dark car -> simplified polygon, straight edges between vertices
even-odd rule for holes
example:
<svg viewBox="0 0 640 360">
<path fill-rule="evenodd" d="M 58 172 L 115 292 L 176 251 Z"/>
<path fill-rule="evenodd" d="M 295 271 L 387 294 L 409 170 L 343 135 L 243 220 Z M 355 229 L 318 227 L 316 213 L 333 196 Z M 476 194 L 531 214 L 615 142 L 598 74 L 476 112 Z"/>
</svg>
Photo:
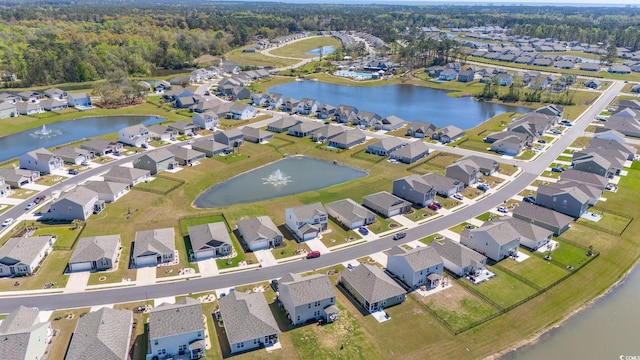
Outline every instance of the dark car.
<svg viewBox="0 0 640 360">
<path fill-rule="evenodd" d="M 306 258 L 309 259 L 320 257 L 321 253 L 318 251 L 312 251 L 308 253 L 307 252 Z"/>
<path fill-rule="evenodd" d="M 403 238 L 406 237 L 406 232 L 399 232 L 395 234 L 394 233 L 393 240 L 398 240 Z"/>
<path fill-rule="evenodd" d="M 39 195 L 41 196 L 37 196 L 34 200 L 34 203 L 37 204 L 38 204 L 43 201 L 44 201 L 46 197 L 43 195 Z"/>
<path fill-rule="evenodd" d="M 69 169 L 68 172 L 68 174 L 73 175 L 77 175 L 78 173 L 79 172 L 75 169 Z"/>
<path fill-rule="evenodd" d="M 359 227 L 358 230 L 361 233 L 359 234 L 365 235 L 365 236 L 369 234 L 369 232 L 367 228 L 365 227 Z"/>
<path fill-rule="evenodd" d="M 485 191 L 489 190 L 489 186 L 486 184 L 479 184 L 477 187 L 478 190 Z"/>
<path fill-rule="evenodd" d="M 538 143 L 542 144 L 546 144 L 546 141 L 542 139 L 541 139 L 537 141 Z"/>
<path fill-rule="evenodd" d="M 524 197 L 523 200 L 525 202 L 531 203 L 535 203 L 535 197 L 531 196 L 526 196 L 528 197 Z"/>
<path fill-rule="evenodd" d="M 559 167 L 552 167 L 551 170 L 553 172 L 557 172 L 559 173 L 564 172 L 564 169 Z"/>
</svg>

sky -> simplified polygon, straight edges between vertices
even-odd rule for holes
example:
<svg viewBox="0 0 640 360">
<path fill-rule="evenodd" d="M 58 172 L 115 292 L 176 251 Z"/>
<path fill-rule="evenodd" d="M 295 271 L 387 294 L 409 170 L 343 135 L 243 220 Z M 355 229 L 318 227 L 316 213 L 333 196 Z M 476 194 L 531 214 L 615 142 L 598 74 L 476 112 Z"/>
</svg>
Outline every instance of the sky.
<svg viewBox="0 0 640 360">
<path fill-rule="evenodd" d="M 495 4 L 493 5 L 508 4 L 539 5 L 552 5 L 556 6 L 561 5 L 588 6 L 599 5 L 608 6 L 633 5 L 637 7 L 640 6 L 639 0 L 252 0 L 257 1 L 303 3 L 338 3 L 343 4 L 356 3 L 360 4 L 367 3 L 400 3 L 404 4 L 408 3 L 425 4 L 457 4 L 461 5 L 468 4 Z"/>
</svg>

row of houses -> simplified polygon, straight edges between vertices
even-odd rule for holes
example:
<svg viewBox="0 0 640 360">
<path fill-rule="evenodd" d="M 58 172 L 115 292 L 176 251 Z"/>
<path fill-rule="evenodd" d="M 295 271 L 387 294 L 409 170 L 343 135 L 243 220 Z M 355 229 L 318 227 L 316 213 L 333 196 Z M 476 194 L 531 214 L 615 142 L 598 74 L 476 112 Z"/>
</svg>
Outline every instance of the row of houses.
<svg viewBox="0 0 640 360">
<path fill-rule="evenodd" d="M 616 111 L 611 114 L 604 124 L 604 128 L 610 130 L 614 130 L 626 136 L 636 137 L 640 137 L 640 101 L 633 99 L 635 100 L 620 100 Z"/>
<path fill-rule="evenodd" d="M 24 91 L 15 95 L 7 93 L 0 94 L 0 119 L 22 115 L 30 115 L 42 113 L 46 111 L 56 111 L 64 109 L 68 107 L 76 107 L 82 109 L 92 106 L 91 99 L 89 95 L 85 92 L 68 93 L 59 89 L 50 89 L 42 93 L 31 91 Z"/>
</svg>

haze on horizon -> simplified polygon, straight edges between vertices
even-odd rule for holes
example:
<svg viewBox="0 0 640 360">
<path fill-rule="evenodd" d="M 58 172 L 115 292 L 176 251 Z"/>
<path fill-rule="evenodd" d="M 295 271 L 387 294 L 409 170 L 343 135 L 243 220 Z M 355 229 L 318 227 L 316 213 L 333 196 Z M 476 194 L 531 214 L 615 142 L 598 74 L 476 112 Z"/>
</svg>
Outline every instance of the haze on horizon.
<svg viewBox="0 0 640 360">
<path fill-rule="evenodd" d="M 547 5 L 559 6 L 564 5 L 570 6 L 574 5 L 583 6 L 589 6 L 600 5 L 604 7 L 613 5 L 618 6 L 626 5 L 639 6 L 640 4 L 632 2 L 634 0 L 444 0 L 446 1 L 438 0 L 240 0 L 244 1 L 297 3 L 332 3 L 347 4 L 351 3 L 356 4 L 386 3 L 391 4 L 405 3 L 430 4 L 474 5 L 472 4 L 485 5 L 491 4 L 500 5 L 507 5 L 505 4 L 518 5 L 520 4 L 533 6 L 538 5 L 542 6 Z M 239 1 L 237 0 L 227 0 L 230 1 Z"/>
</svg>

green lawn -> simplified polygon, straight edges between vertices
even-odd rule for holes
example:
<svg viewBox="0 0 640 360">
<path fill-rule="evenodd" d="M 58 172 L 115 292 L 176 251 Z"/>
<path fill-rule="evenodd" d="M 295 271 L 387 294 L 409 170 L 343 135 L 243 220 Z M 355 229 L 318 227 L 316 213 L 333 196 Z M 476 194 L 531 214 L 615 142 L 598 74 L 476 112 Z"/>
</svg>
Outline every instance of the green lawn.
<svg viewBox="0 0 640 360">
<path fill-rule="evenodd" d="M 48 225 L 38 222 L 29 227 L 36 226 L 37 229 L 32 236 L 45 235 L 56 235 L 57 239 L 53 247 L 57 250 L 71 250 L 80 234 L 82 229 L 82 226 L 76 229 L 74 225 L 70 224 L 66 225 Z"/>
<path fill-rule="evenodd" d="M 536 293 L 536 290 L 510 275 L 495 267 L 487 266 L 487 269 L 495 273 L 497 275 L 489 280 L 476 285 L 469 285 L 501 307 L 506 308 Z M 458 282 L 467 282 L 469 281 L 461 277 Z"/>
<path fill-rule="evenodd" d="M 445 238 L 441 235 L 436 233 L 423 238 L 419 240 L 421 242 L 427 245 L 430 245 L 434 240 L 436 241 L 444 239 Z"/>
<path fill-rule="evenodd" d="M 601 228 L 607 230 L 612 231 L 618 234 L 625 230 L 626 228 L 632 220 L 631 215 L 627 216 L 622 216 L 609 212 L 598 209 L 591 208 L 589 211 L 603 216 L 597 223 L 581 218 L 577 220 L 578 223 L 591 225 L 593 227 Z"/>
<path fill-rule="evenodd" d="M 284 67 L 292 65 L 300 61 L 296 59 L 291 59 L 281 58 L 264 55 L 258 52 L 252 53 L 248 53 L 242 52 L 242 49 L 236 49 L 226 54 L 225 55 L 225 60 L 231 62 L 236 63 L 241 65 L 258 66 L 263 66 Z"/>
<path fill-rule="evenodd" d="M 456 233 L 461 234 L 464 229 L 469 227 L 470 228 L 474 228 L 477 226 L 470 224 L 472 223 L 464 222 L 448 229 L 449 230 Z"/>
<path fill-rule="evenodd" d="M 387 231 L 392 230 L 395 228 L 399 228 L 401 225 L 389 218 L 385 218 L 378 216 L 376 216 L 376 222 L 367 226 L 368 229 L 373 232 L 377 234 Z M 393 227 L 390 226 L 394 223 Z"/>
<path fill-rule="evenodd" d="M 562 266 L 572 266 L 577 269 L 581 265 L 591 259 L 586 255 L 588 251 L 583 249 L 559 240 L 559 247 L 552 252 L 552 257 L 553 261 L 558 263 Z"/>
<path fill-rule="evenodd" d="M 170 192 L 174 190 L 182 184 L 181 182 L 164 177 L 156 176 L 153 180 L 146 183 L 142 182 L 133 187 L 134 190 L 144 191 L 156 193 L 165 195 Z"/>
<path fill-rule="evenodd" d="M 341 46 L 341 42 L 335 38 L 331 37 L 311 37 L 311 38 L 299 41 L 279 47 L 270 51 L 271 54 L 278 56 L 298 58 L 311 58 L 320 56 L 318 55 L 314 55 L 304 54 L 309 51 L 317 49 L 323 46 L 333 46 L 335 50 Z"/>
<path fill-rule="evenodd" d="M 410 171 L 422 175 L 430 172 L 439 174 L 443 175 L 446 167 L 462 157 L 462 156 L 444 152 L 438 151 L 434 151 L 424 160 L 415 164 L 410 167 Z"/>
<path fill-rule="evenodd" d="M 520 251 L 531 256 L 524 261 L 519 263 L 512 259 L 505 259 L 498 264 L 499 267 L 503 267 L 524 278 L 536 284 L 541 288 L 545 288 L 564 276 L 566 276 L 569 271 L 565 268 L 559 267 L 550 262 L 543 259 L 539 256 L 532 256 L 533 254 L 521 248 Z"/>
<path fill-rule="evenodd" d="M 45 284 L 54 284 L 51 288 L 58 289 L 64 289 L 68 280 L 68 275 L 63 274 L 67 266 L 69 257 L 71 256 L 71 251 L 54 251 L 45 257 L 43 264 L 37 271 L 36 275 L 32 276 L 13 278 L 6 278 L 0 279 L 0 291 L 12 291 L 35 290 L 39 290 L 44 288 Z M 21 284 L 18 286 L 13 286 L 17 283 Z"/>
<path fill-rule="evenodd" d="M 486 222 L 490 220 L 495 218 L 499 218 L 501 216 L 491 212 L 486 212 L 482 214 L 475 217 L 475 218 L 484 222 Z"/>
<path fill-rule="evenodd" d="M 305 253 L 310 251 L 310 249 L 306 243 L 299 243 L 294 240 L 290 239 L 284 239 L 284 243 L 280 246 L 277 247 L 272 250 L 272 253 L 276 259 L 281 259 L 294 256 L 299 255 L 303 252 Z"/>
</svg>

